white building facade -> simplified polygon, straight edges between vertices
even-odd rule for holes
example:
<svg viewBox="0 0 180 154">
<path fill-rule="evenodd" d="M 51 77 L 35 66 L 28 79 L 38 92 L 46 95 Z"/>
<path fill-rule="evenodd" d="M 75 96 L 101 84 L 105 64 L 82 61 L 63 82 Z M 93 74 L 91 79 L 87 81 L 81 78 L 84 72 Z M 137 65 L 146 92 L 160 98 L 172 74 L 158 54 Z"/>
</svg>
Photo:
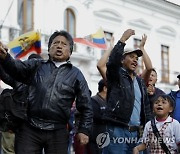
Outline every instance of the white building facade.
<svg viewBox="0 0 180 154">
<path fill-rule="evenodd" d="M 135 30 L 135 35 L 127 41 L 127 47 L 134 48 L 138 46 L 138 43 L 144 33 L 148 36 L 146 45 L 145 46 L 146 50 L 152 61 L 153 66 L 156 70 L 158 74 L 158 79 L 157 86 L 162 89 L 167 93 L 171 90 L 177 90 L 178 88 L 176 84 L 177 80 L 176 76 L 180 73 L 180 25 L 180 5 L 164 0 L 5 0 L 0 0 L 1 7 L 0 14 L 0 39 L 5 43 L 7 43 L 22 33 L 33 30 L 37 30 L 41 32 L 42 36 L 42 56 L 46 59 L 48 54 L 47 47 L 48 37 L 56 30 L 66 30 L 70 32 L 73 37 L 83 37 L 96 32 L 100 27 L 104 30 L 108 40 L 113 35 L 116 43 L 122 34 L 126 29 L 131 28 Z M 73 53 L 71 57 L 71 61 L 74 65 L 79 67 L 85 76 L 93 95 L 97 92 L 97 83 L 101 77 L 96 67 L 97 61 L 105 51 L 93 48 L 77 43 L 74 48 Z M 6 86 L 1 81 L 1 88 Z M 140 65 L 142 69 L 143 66 L 140 59 Z"/>
</svg>

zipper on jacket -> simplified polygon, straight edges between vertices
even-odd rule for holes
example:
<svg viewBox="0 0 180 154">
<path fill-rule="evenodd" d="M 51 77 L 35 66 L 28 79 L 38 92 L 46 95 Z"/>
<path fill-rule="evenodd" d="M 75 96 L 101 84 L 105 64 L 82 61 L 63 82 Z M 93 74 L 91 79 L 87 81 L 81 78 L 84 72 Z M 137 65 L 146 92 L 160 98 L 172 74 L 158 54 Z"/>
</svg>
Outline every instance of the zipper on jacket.
<svg viewBox="0 0 180 154">
<path fill-rule="evenodd" d="M 59 69 L 61 68 L 55 68 L 58 69 L 53 82 L 53 86 L 49 96 L 49 101 L 45 104 L 45 108 L 48 108 L 51 98 L 53 91 L 53 90 L 56 85 L 55 85 L 57 78 L 57 77 L 60 71 L 61 72 L 63 71 Z"/>
<path fill-rule="evenodd" d="M 118 100 L 115 106 L 112 110 L 113 112 L 116 108 L 117 106 L 119 108 L 118 104 L 119 106 L 119 100 Z"/>
</svg>

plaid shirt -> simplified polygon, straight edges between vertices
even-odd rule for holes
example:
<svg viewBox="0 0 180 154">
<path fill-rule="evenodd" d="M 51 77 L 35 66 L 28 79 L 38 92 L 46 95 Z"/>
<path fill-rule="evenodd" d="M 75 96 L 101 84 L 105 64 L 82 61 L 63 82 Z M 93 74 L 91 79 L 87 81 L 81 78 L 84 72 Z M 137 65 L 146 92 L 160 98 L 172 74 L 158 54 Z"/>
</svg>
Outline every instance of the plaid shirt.
<svg viewBox="0 0 180 154">
<path fill-rule="evenodd" d="M 163 138 L 164 143 L 166 144 L 171 153 L 171 154 L 175 154 L 177 150 L 177 145 L 180 141 L 180 125 L 178 121 L 174 119 L 169 116 L 165 121 L 161 122 L 160 122 L 156 120 L 155 121 L 157 128 L 160 134 Z M 161 141 L 157 139 L 157 138 L 154 134 L 152 128 L 150 120 L 146 125 L 144 130 L 143 137 L 143 144 L 144 142 L 149 149 L 150 149 L 150 153 L 155 154 L 165 154 L 165 153 L 161 147 L 160 143 Z"/>
</svg>

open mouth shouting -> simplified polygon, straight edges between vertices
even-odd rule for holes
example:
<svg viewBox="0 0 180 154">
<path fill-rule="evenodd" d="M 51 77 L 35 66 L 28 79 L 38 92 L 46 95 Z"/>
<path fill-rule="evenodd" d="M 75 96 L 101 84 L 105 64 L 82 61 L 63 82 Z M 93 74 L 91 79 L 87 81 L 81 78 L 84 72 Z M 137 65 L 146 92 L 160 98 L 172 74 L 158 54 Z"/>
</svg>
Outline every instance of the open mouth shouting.
<svg viewBox="0 0 180 154">
<path fill-rule="evenodd" d="M 63 54 L 61 50 L 57 50 L 56 54 L 57 56 L 61 56 Z"/>
<path fill-rule="evenodd" d="M 163 111 L 163 108 L 161 107 L 157 107 L 156 110 L 159 111 Z"/>
</svg>

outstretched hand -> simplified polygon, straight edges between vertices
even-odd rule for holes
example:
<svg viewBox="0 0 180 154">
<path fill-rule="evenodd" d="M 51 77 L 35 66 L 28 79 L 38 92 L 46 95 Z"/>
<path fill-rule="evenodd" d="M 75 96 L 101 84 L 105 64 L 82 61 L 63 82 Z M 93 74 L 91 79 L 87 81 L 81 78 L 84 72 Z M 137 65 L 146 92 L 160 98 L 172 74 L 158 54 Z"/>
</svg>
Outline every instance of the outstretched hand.
<svg viewBox="0 0 180 154">
<path fill-rule="evenodd" d="M 143 34 L 142 37 L 140 44 L 139 48 L 140 46 L 140 50 L 142 48 L 144 48 L 145 42 L 146 44 L 147 36 L 146 34 Z"/>
<path fill-rule="evenodd" d="M 135 31 L 131 29 L 127 29 L 123 34 L 121 38 L 120 39 L 121 42 L 125 43 L 125 41 L 129 39 L 132 35 L 135 35 Z"/>
<path fill-rule="evenodd" d="M 0 59 L 5 59 L 5 58 L 7 54 L 7 50 L 8 50 L 6 46 L 2 44 L 1 40 L 0 42 Z"/>
<path fill-rule="evenodd" d="M 150 84 L 149 84 L 147 88 L 148 95 L 154 95 L 155 91 L 155 89 L 154 85 Z"/>
</svg>

